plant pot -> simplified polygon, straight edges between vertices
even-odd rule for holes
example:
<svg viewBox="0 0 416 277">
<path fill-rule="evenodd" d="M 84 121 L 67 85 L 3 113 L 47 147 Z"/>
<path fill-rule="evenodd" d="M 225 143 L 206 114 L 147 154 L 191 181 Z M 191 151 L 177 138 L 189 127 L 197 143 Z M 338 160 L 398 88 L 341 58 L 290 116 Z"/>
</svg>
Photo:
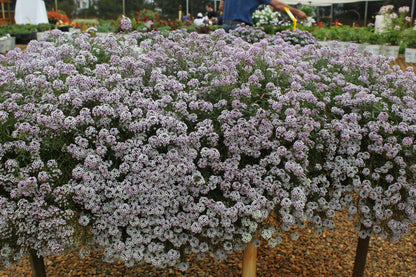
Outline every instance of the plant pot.
<svg viewBox="0 0 416 277">
<path fill-rule="evenodd" d="M 323 47 L 330 47 L 330 45 L 331 41 L 319 41 L 319 45 L 321 45 Z"/>
<path fill-rule="evenodd" d="M 387 23 L 388 24 L 390 24 L 391 19 L 390 18 L 386 18 L 385 15 L 376 15 L 375 18 L 375 31 L 376 33 L 380 33 L 385 32 Z"/>
<path fill-rule="evenodd" d="M 351 46 L 351 42 L 343 41 L 338 41 L 337 44 L 337 48 L 341 51 L 342 51 L 350 47 Z"/>
<path fill-rule="evenodd" d="M 9 50 L 7 49 L 9 44 L 8 40 L 0 38 L 0 54 L 3 54 L 7 52 Z"/>
<path fill-rule="evenodd" d="M 15 37 L 10 37 L 12 36 L 8 35 L 0 38 L 0 53 L 3 54 L 9 51 L 14 49 L 15 47 Z"/>
<path fill-rule="evenodd" d="M 392 45 L 382 45 L 381 48 L 381 54 L 387 57 L 391 57 L 395 59 L 398 57 L 399 51 L 400 46 Z"/>
<path fill-rule="evenodd" d="M 375 55 L 380 55 L 381 46 L 376 44 L 367 44 L 365 47 L 365 51 L 369 52 Z"/>
<path fill-rule="evenodd" d="M 14 36 L 16 40 L 16 44 L 27 44 L 32 40 L 36 40 L 37 38 L 37 31 L 30 33 L 20 33 L 12 34 L 13 38 Z"/>
<path fill-rule="evenodd" d="M 43 32 L 37 32 L 37 40 L 42 41 L 42 40 L 46 40 L 49 36 L 50 35 L 50 31 L 45 31 Z"/>
<path fill-rule="evenodd" d="M 365 50 L 367 45 L 363 43 L 356 43 L 357 48 L 359 53 L 365 52 L 363 51 Z"/>
<path fill-rule="evenodd" d="M 100 38 L 104 40 L 107 38 L 110 33 L 106 32 L 96 32 L 95 34 L 97 38 Z"/>
<path fill-rule="evenodd" d="M 57 28 L 63 32 L 69 32 L 69 28 L 72 26 L 61 26 Z"/>
<path fill-rule="evenodd" d="M 416 48 L 406 48 L 405 51 L 405 62 L 408 63 L 416 63 Z"/>
<path fill-rule="evenodd" d="M 16 43 L 15 42 L 16 38 L 11 36 L 10 36 L 8 40 L 9 42 L 9 44 L 8 51 L 16 49 L 15 48 Z"/>
</svg>

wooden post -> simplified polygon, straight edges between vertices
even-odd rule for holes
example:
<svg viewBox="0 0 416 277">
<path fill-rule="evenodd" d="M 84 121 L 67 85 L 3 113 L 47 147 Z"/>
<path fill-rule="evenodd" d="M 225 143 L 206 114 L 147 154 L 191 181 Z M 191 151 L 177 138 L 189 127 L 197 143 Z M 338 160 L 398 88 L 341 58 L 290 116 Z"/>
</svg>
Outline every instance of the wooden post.
<svg viewBox="0 0 416 277">
<path fill-rule="evenodd" d="M 2 16 L 3 19 L 5 19 L 5 13 L 4 2 L 1 2 Z"/>
<path fill-rule="evenodd" d="M 43 257 L 38 257 L 36 251 L 32 250 L 30 250 L 30 261 L 32 272 L 32 277 L 46 277 L 46 273 L 44 263 Z"/>
<path fill-rule="evenodd" d="M 367 255 L 368 253 L 370 238 L 368 235 L 365 239 L 363 239 L 359 238 L 358 240 L 355 259 L 352 277 L 363 277 L 364 275 L 365 268 Z"/>
<path fill-rule="evenodd" d="M 256 272 L 257 252 L 257 247 L 254 246 L 252 242 L 249 242 L 247 246 L 243 253 L 243 260 L 242 277 L 256 277 Z"/>
</svg>

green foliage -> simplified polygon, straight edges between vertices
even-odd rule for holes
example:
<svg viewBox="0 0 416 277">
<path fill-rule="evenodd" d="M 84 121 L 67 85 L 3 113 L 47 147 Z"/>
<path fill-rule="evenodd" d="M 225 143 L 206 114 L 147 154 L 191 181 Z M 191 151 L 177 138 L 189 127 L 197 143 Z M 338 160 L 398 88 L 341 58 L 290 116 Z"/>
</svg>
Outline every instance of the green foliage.
<svg viewBox="0 0 416 277">
<path fill-rule="evenodd" d="M 367 38 L 368 39 L 363 41 L 363 42 L 367 42 L 371 44 L 380 44 L 382 40 L 381 37 L 381 35 L 377 33 L 370 33 Z"/>
<path fill-rule="evenodd" d="M 148 9 L 144 9 L 135 13 L 135 16 L 132 21 L 133 29 L 139 31 L 148 31 L 155 30 L 164 31 L 168 31 L 185 28 L 190 31 L 195 31 L 196 29 L 191 22 L 185 22 L 177 20 L 167 20 L 162 17 L 159 13 Z"/>
<path fill-rule="evenodd" d="M 310 31 L 317 40 L 322 41 L 323 41 L 327 39 L 327 28 L 314 28 L 311 30 Z"/>
<path fill-rule="evenodd" d="M 36 30 L 39 32 L 47 31 L 52 29 L 52 25 L 50 24 L 40 24 L 36 26 Z"/>
<path fill-rule="evenodd" d="M 313 15 L 313 6 L 305 5 L 303 5 L 299 8 L 298 9 L 302 11 L 309 17 Z"/>
<path fill-rule="evenodd" d="M 106 0 L 100 0 L 96 3 L 97 7 L 97 11 L 99 18 L 104 19 L 115 19 L 119 17 L 122 13 L 122 7 L 121 3 L 118 2 L 120 1 Z"/>
<path fill-rule="evenodd" d="M 403 40 L 406 47 L 411 48 L 416 48 L 416 30 L 411 29 L 407 29 L 403 34 Z"/>
<path fill-rule="evenodd" d="M 321 41 L 326 40 L 332 40 L 349 41 L 351 42 L 362 43 L 379 44 L 386 43 L 388 37 L 380 33 L 375 33 L 373 27 L 362 27 L 340 26 L 333 26 L 329 28 L 325 27 L 320 28 L 316 27 L 311 29 L 310 31 L 316 39 Z"/>
<path fill-rule="evenodd" d="M 99 18 L 104 19 L 116 19 L 123 14 L 123 8 L 122 1 L 106 0 L 100 0 L 96 2 L 97 11 Z M 135 11 L 142 10 L 145 6 L 144 0 L 137 0 L 135 1 L 125 1 L 125 8 L 126 16 L 133 17 Z"/>
<path fill-rule="evenodd" d="M 98 32 L 115 32 L 119 26 L 120 25 L 117 21 L 113 20 L 105 20 L 101 19 L 100 18 L 99 23 L 96 28 Z"/>
<path fill-rule="evenodd" d="M 393 45 L 399 45 L 401 42 L 403 33 L 411 26 L 411 20 L 408 14 L 409 12 L 409 7 L 403 7 L 399 8 L 399 12 L 395 13 L 393 9 L 395 7 L 392 5 L 388 5 L 381 8 L 381 13 L 384 17 L 384 22 L 386 26 L 385 26 L 383 34 L 383 42 Z"/>
<path fill-rule="evenodd" d="M 136 21 L 144 21 L 144 22 L 153 20 L 157 20 L 161 18 L 161 17 L 159 13 L 152 10 L 147 9 L 143 9 L 135 13 L 135 17 L 134 17 Z"/>
<path fill-rule="evenodd" d="M 73 23 L 76 23 L 88 25 L 95 25 L 99 24 L 101 20 L 93 19 L 87 19 L 80 18 L 72 20 Z"/>
<path fill-rule="evenodd" d="M 165 17 L 170 18 L 178 18 L 178 14 L 179 6 L 181 5 L 186 6 L 184 5 L 184 1 L 180 0 L 154 0 L 154 4 L 161 10 L 161 12 Z M 205 11 L 201 9 L 199 12 Z"/>
<path fill-rule="evenodd" d="M 59 12 L 60 11 L 62 11 L 71 18 L 75 17 L 77 8 L 77 5 L 75 1 L 73 0 L 61 0 L 57 1 L 53 0 L 44 0 L 46 8 L 49 11 L 55 11 L 56 9 L 55 3 L 57 4 Z"/>
<path fill-rule="evenodd" d="M 16 24 L 2 24 L 0 27 L 0 33 L 17 34 L 23 34 L 32 33 L 36 31 L 37 30 L 37 26 L 36 25 L 28 24 L 24 24 L 20 25 Z"/>
</svg>

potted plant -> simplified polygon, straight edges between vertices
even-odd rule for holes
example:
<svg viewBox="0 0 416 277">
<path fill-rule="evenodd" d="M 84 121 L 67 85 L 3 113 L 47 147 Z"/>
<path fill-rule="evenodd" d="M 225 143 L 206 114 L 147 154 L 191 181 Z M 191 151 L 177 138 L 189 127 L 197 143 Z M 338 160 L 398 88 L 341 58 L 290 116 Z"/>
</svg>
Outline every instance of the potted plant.
<svg viewBox="0 0 416 277">
<path fill-rule="evenodd" d="M 10 35 L 9 34 L 1 33 L 0 31 L 0 54 L 6 53 L 9 50 L 7 49 L 8 43 L 8 37 L 10 37 Z"/>
<path fill-rule="evenodd" d="M 362 40 L 365 42 L 365 46 L 364 49 L 376 55 L 379 55 L 381 51 L 381 44 L 380 46 L 381 40 L 381 36 L 379 33 L 371 32 L 367 35 L 367 38 Z"/>
<path fill-rule="evenodd" d="M 37 39 L 37 32 L 35 26 L 36 25 L 28 24 L 24 24 L 20 25 L 10 25 L 10 32 L 11 36 L 15 37 L 16 41 L 16 44 L 27 44 L 32 40 Z"/>
<path fill-rule="evenodd" d="M 15 48 L 15 37 L 11 36 L 11 32 L 10 27 L 12 25 L 6 24 L 2 24 L 0 27 L 0 53 L 4 53 Z"/>
<path fill-rule="evenodd" d="M 279 21 L 279 19 L 280 13 L 273 10 L 268 6 L 265 9 L 261 10 L 256 10 L 253 14 L 253 23 L 257 26 L 272 25 L 270 26 L 277 25 Z"/>
<path fill-rule="evenodd" d="M 64 32 L 69 32 L 69 28 L 71 27 L 69 18 L 68 17 L 63 11 L 48 11 L 47 13 L 48 19 L 51 24 L 56 25 L 57 28 Z"/>
<path fill-rule="evenodd" d="M 410 29 L 408 29 L 404 34 L 404 44 L 406 45 L 405 52 L 405 61 L 408 63 L 416 63 L 416 30 Z"/>
<path fill-rule="evenodd" d="M 37 34 L 37 40 L 42 40 L 48 37 L 51 29 L 53 28 L 53 25 L 49 24 L 39 24 L 36 26 Z"/>
<path fill-rule="evenodd" d="M 380 54 L 390 57 L 396 58 L 399 52 L 400 45 L 402 40 L 402 33 L 409 27 L 411 23 L 411 19 L 408 15 L 410 8 L 407 6 L 403 6 L 398 9 L 398 13 L 394 12 L 394 5 L 388 5 L 381 7 L 380 12 L 384 17 L 385 22 L 385 26 L 381 32 L 383 41 L 383 45 Z"/>
</svg>

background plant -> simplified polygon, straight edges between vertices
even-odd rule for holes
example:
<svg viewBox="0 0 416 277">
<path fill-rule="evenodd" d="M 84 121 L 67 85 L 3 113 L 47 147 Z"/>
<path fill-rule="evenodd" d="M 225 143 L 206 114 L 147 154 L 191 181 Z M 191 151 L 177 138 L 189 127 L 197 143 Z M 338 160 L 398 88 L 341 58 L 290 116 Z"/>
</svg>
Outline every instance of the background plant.
<svg viewBox="0 0 416 277">
<path fill-rule="evenodd" d="M 412 48 L 416 48 L 416 31 L 412 29 L 407 29 L 405 33 L 403 34 L 404 42 L 406 45 L 406 47 Z"/>
<path fill-rule="evenodd" d="M 256 26 L 267 25 L 277 25 L 279 21 L 280 13 L 268 6 L 267 5 L 264 9 L 260 10 L 256 10 L 253 14 L 253 22 Z"/>
<path fill-rule="evenodd" d="M 402 35 L 403 31 L 411 26 L 411 19 L 409 15 L 410 9 L 407 5 L 399 8 L 397 14 L 395 11 L 395 7 L 392 5 L 385 5 L 387 6 L 382 6 L 380 10 L 380 14 L 384 15 L 384 19 L 386 26 L 383 35 L 385 42 L 394 45 L 399 45 L 402 39 L 401 35 Z"/>
<path fill-rule="evenodd" d="M 57 25 L 68 25 L 70 22 L 68 17 L 64 12 L 60 11 L 47 11 L 47 15 L 48 17 L 49 23 Z"/>
<path fill-rule="evenodd" d="M 312 17 L 314 13 L 314 7 L 309 5 L 302 5 L 298 7 L 296 7 L 300 10 L 304 12 L 305 12 L 305 13 L 308 17 Z"/>
</svg>

